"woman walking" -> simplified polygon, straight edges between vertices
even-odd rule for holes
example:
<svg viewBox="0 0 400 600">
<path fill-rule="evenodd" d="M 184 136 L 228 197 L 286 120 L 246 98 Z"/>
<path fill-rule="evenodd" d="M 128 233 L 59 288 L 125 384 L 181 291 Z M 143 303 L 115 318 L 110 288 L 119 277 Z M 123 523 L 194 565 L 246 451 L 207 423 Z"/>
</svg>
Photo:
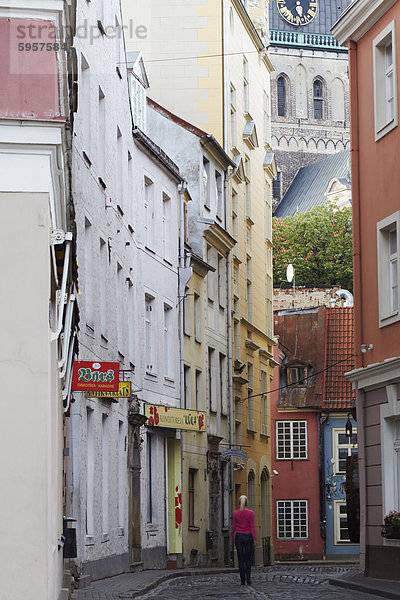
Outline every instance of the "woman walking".
<svg viewBox="0 0 400 600">
<path fill-rule="evenodd" d="M 240 577 L 241 581 L 241 585 L 251 584 L 251 567 L 254 545 L 256 538 L 254 512 L 248 509 L 248 501 L 246 496 L 242 495 L 239 499 L 239 509 L 234 511 L 233 518 L 231 536 L 231 542 L 235 541 L 235 545 L 237 550 Z"/>
</svg>

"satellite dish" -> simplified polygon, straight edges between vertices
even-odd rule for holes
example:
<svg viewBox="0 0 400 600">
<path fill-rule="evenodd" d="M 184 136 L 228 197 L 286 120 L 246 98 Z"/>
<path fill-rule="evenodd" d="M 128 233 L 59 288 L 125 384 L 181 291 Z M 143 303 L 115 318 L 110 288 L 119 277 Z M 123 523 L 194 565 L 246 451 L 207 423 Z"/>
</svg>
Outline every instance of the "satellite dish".
<svg viewBox="0 0 400 600">
<path fill-rule="evenodd" d="M 289 264 L 287 267 L 286 275 L 288 283 L 292 282 L 294 275 L 294 269 L 292 264 Z"/>
</svg>

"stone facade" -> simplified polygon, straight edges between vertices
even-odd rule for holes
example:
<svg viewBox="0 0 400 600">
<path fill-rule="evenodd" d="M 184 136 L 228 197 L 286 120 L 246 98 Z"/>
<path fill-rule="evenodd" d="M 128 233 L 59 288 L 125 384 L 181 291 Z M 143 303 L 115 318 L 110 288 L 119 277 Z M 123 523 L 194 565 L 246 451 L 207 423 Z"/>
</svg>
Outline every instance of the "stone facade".
<svg viewBox="0 0 400 600">
<path fill-rule="evenodd" d="M 350 138 L 349 123 L 349 100 L 348 59 L 346 49 L 339 46 L 329 33 L 330 27 L 336 15 L 323 13 L 323 3 L 319 2 L 319 21 L 317 17 L 309 26 L 299 28 L 289 24 L 279 17 L 275 3 L 271 3 L 270 11 L 271 19 L 271 60 L 275 70 L 271 76 L 271 112 L 272 130 L 271 145 L 276 154 L 277 167 L 281 174 L 281 191 L 277 185 L 274 191 L 274 197 L 278 202 L 289 186 L 298 169 L 348 147 Z M 278 95 L 281 103 L 278 109 Z"/>
</svg>

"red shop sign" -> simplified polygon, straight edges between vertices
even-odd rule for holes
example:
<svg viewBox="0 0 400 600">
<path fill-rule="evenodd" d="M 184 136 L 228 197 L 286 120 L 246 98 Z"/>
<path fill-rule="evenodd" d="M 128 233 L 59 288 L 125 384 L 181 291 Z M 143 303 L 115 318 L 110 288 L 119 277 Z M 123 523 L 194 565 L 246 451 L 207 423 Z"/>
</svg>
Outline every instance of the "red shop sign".
<svg viewBox="0 0 400 600">
<path fill-rule="evenodd" d="M 117 362 L 104 362 L 82 361 L 75 361 L 73 366 L 72 385 L 72 391 L 100 391 L 117 392 L 119 388 L 119 376 L 120 364 Z"/>
</svg>

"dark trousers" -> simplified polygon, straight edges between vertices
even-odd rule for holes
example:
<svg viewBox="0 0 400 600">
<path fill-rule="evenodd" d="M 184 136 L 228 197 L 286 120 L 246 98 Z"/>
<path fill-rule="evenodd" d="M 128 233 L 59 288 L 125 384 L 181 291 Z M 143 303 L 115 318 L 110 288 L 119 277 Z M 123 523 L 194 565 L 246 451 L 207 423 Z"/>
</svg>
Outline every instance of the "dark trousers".
<svg viewBox="0 0 400 600">
<path fill-rule="evenodd" d="M 235 545 L 237 550 L 239 569 L 240 577 L 243 584 L 247 581 L 249 584 L 251 577 L 251 567 L 253 552 L 253 546 L 254 546 L 252 534 L 242 533 L 236 533 L 235 540 Z"/>
</svg>

